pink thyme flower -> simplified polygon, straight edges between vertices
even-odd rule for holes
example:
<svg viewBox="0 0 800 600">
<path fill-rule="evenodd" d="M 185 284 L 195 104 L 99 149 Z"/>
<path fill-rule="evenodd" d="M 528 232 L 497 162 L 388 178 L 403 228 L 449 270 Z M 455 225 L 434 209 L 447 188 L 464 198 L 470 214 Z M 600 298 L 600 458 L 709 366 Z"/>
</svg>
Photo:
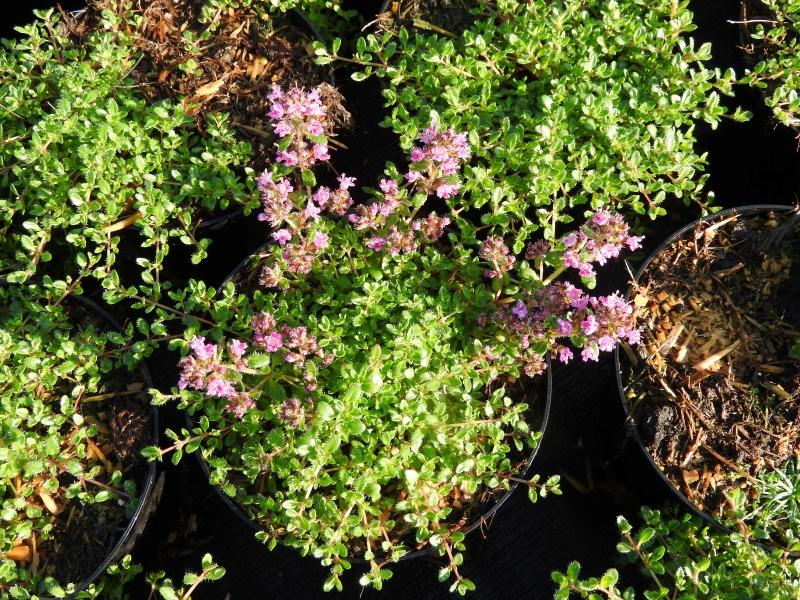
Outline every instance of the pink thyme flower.
<svg viewBox="0 0 800 600">
<path fill-rule="evenodd" d="M 283 342 L 282 335 L 276 332 L 270 332 L 265 338 L 263 344 L 264 349 L 268 351 L 273 353 L 280 349 Z"/>
<path fill-rule="evenodd" d="M 385 196 L 395 196 L 399 193 L 399 189 L 398 184 L 395 180 L 385 178 L 380 180 L 379 184 L 379 188 L 384 195 Z"/>
<path fill-rule="evenodd" d="M 462 162 L 469 158 L 470 152 L 466 135 L 457 133 L 451 128 L 440 130 L 437 124 L 432 124 L 429 128 L 423 131 L 420 137 L 423 146 L 412 149 L 412 159 L 413 163 L 428 162 L 430 167 L 435 167 L 441 175 L 449 176 L 455 174 Z"/>
<path fill-rule="evenodd" d="M 309 200 L 304 211 L 305 218 L 309 220 L 313 220 L 317 219 L 321 211 L 319 207 L 310 200 Z"/>
<path fill-rule="evenodd" d="M 616 340 L 612 337 L 608 335 L 602 335 L 598 340 L 598 345 L 600 350 L 605 352 L 609 352 L 613 350 L 616 345 Z"/>
<path fill-rule="evenodd" d="M 274 288 L 278 287 L 282 276 L 281 268 L 277 265 L 265 265 L 260 272 L 259 277 L 259 284 L 266 288 Z"/>
<path fill-rule="evenodd" d="M 596 362 L 599 358 L 599 354 L 597 344 L 591 343 L 582 350 L 581 357 L 584 362 L 591 360 Z"/>
<path fill-rule="evenodd" d="M 632 250 L 638 249 L 642 238 L 630 235 L 628 226 L 621 215 L 601 209 L 594 214 L 580 230 L 568 234 L 561 239 L 565 249 L 564 258 L 564 264 L 569 267 L 578 269 L 582 277 L 588 277 L 594 274 L 591 262 L 603 265 L 610 259 L 618 257 L 622 247 L 627 246 Z"/>
<path fill-rule="evenodd" d="M 564 364 L 568 363 L 570 359 L 572 359 L 574 355 L 570 348 L 562 346 L 558 352 L 558 357 L 560 362 Z"/>
<path fill-rule="evenodd" d="M 318 350 L 317 340 L 315 336 L 308 333 L 307 327 L 299 326 L 294 328 L 284 327 L 282 332 L 286 339 L 286 345 L 290 348 L 294 349 L 303 356 L 308 356 Z"/>
<path fill-rule="evenodd" d="M 318 141 L 319 136 L 325 135 L 327 122 L 326 110 L 321 98 L 319 88 L 306 91 L 298 87 L 294 87 L 285 91 L 279 86 L 274 86 L 268 97 L 270 104 L 268 116 L 272 122 L 275 133 L 285 143 L 289 139 L 285 150 L 277 151 L 276 160 L 288 167 L 298 166 L 305 169 L 320 161 L 330 159 L 327 145 Z"/>
<path fill-rule="evenodd" d="M 546 368 L 546 363 L 543 357 L 542 357 L 537 354 L 531 354 L 522 357 L 523 371 L 528 377 L 534 377 L 542 373 Z"/>
<path fill-rule="evenodd" d="M 276 160 L 286 166 L 290 167 L 298 165 L 299 159 L 297 153 L 291 150 L 287 151 L 278 151 L 276 154 Z"/>
<path fill-rule="evenodd" d="M 253 315 L 251 322 L 251 326 L 253 330 L 254 342 L 257 346 L 264 347 L 268 335 L 275 330 L 276 325 L 276 321 L 272 313 L 268 312 L 261 312 Z"/>
<path fill-rule="evenodd" d="M 276 231 L 272 234 L 272 238 L 280 245 L 282 246 L 293 238 L 291 234 L 288 229 L 281 229 Z"/>
<path fill-rule="evenodd" d="M 280 406 L 277 415 L 278 419 L 284 422 L 289 428 L 294 429 L 300 426 L 305 417 L 305 411 L 300 401 L 295 398 L 290 398 L 283 401 Z"/>
<path fill-rule="evenodd" d="M 330 159 L 330 155 L 327 146 L 323 144 L 314 144 L 312 148 L 313 156 L 316 161 L 325 161 Z"/>
<path fill-rule="evenodd" d="M 448 183 L 442 183 L 435 188 L 435 192 L 437 197 L 444 199 L 450 198 L 454 196 L 458 193 L 459 189 L 459 185 Z"/>
<path fill-rule="evenodd" d="M 528 315 L 528 309 L 524 302 L 518 300 L 514 305 L 511 311 L 514 316 L 519 319 L 525 319 Z"/>
<path fill-rule="evenodd" d="M 216 356 L 217 350 L 217 345 L 213 344 L 205 344 L 205 337 L 196 336 L 191 339 L 189 344 L 194 353 L 196 358 L 200 360 L 207 360 L 212 359 Z"/>
<path fill-rule="evenodd" d="M 353 203 L 352 197 L 348 191 L 354 184 L 356 178 L 348 177 L 343 174 L 339 177 L 339 188 L 331 193 L 328 206 L 328 210 L 335 215 L 340 216 L 344 215 Z"/>
<path fill-rule="evenodd" d="M 408 171 L 404 176 L 409 183 L 415 184 L 417 188 L 427 193 L 435 193 L 440 198 L 450 198 L 458 192 L 459 184 L 456 174 L 461 165 L 470 155 L 469 145 L 465 134 L 456 133 L 452 128 L 441 130 L 435 122 L 420 135 L 421 146 L 413 148 L 410 153 L 411 165 Z"/>
<path fill-rule="evenodd" d="M 221 378 L 213 378 L 208 382 L 206 390 L 208 395 L 217 397 L 230 398 L 236 396 L 237 392 L 231 383 Z"/>
<path fill-rule="evenodd" d="M 229 343 L 228 347 L 228 351 L 233 360 L 237 360 L 241 359 L 244 355 L 246 351 L 248 346 L 246 343 L 239 340 L 234 340 Z"/>
<path fill-rule="evenodd" d="M 588 315 L 586 319 L 580 323 L 582 332 L 586 335 L 590 335 L 597 331 L 599 326 L 598 322 L 593 315 Z"/>
<path fill-rule="evenodd" d="M 347 190 L 354 186 L 356 182 L 356 178 L 354 177 L 347 176 L 343 173 L 338 177 L 338 181 L 340 185 L 339 189 L 343 190 Z"/>
<path fill-rule="evenodd" d="M 376 229 L 385 224 L 386 220 L 380 209 L 380 204 L 374 203 L 368 206 L 360 205 L 355 208 L 355 213 L 348 216 L 348 220 L 356 231 L 368 229 Z"/>
<path fill-rule="evenodd" d="M 185 389 L 206 390 L 210 380 L 216 378 L 224 378 L 227 369 L 225 365 L 221 363 L 218 354 L 218 347 L 213 344 L 206 344 L 204 338 L 195 336 L 189 341 L 192 354 L 182 357 L 179 362 L 180 372 L 178 384 L 179 389 Z"/>
<path fill-rule="evenodd" d="M 249 395 L 245 392 L 241 392 L 229 398 L 229 401 L 225 407 L 226 411 L 231 413 L 236 417 L 240 419 L 245 415 L 247 411 L 255 407 L 255 403 L 251 399 Z"/>
<path fill-rule="evenodd" d="M 528 244 L 526 248 L 525 255 L 525 260 L 541 260 L 550 250 L 549 244 L 544 240 L 539 240 Z"/>
<path fill-rule="evenodd" d="M 299 274 L 305 274 L 310 272 L 313 265 L 314 256 L 305 245 L 295 244 L 297 245 L 289 245 L 285 246 L 282 253 L 282 257 L 285 262 L 287 270 L 292 273 Z"/>
<path fill-rule="evenodd" d="M 379 252 L 383 247 L 386 244 L 387 240 L 382 237 L 376 236 L 371 238 L 367 241 L 365 245 L 372 250 Z"/>
<path fill-rule="evenodd" d="M 493 269 L 486 272 L 486 275 L 491 278 L 500 278 L 512 268 L 515 261 L 515 257 L 510 255 L 510 251 L 502 239 L 498 237 L 490 236 L 483 241 L 479 252 L 479 257 L 492 264 Z"/>
<path fill-rule="evenodd" d="M 557 322 L 557 331 L 559 335 L 565 336 L 569 336 L 572 334 L 573 324 L 568 320 L 559 318 Z"/>
<path fill-rule="evenodd" d="M 448 217 L 438 217 L 435 212 L 422 219 L 417 219 L 412 224 L 412 229 L 422 233 L 429 239 L 433 241 L 437 240 L 443 235 L 445 227 L 449 225 L 451 221 Z"/>
<path fill-rule="evenodd" d="M 390 254 L 395 255 L 401 253 L 405 253 L 410 252 L 416 249 L 417 245 L 412 232 L 402 231 L 393 225 L 387 240 L 389 246 L 388 250 Z"/>
<path fill-rule="evenodd" d="M 321 208 L 319 209 L 324 209 L 327 207 L 330 197 L 331 193 L 330 189 L 324 186 L 320 186 L 317 190 L 312 197 L 313 201 Z"/>
<path fill-rule="evenodd" d="M 322 232 L 316 232 L 313 239 L 312 244 L 318 249 L 322 249 L 326 248 L 329 244 L 329 236 Z"/>
<path fill-rule="evenodd" d="M 273 182 L 272 175 L 269 171 L 264 171 L 259 177 L 257 181 L 263 208 L 263 212 L 258 215 L 259 220 L 268 221 L 273 228 L 278 227 L 282 223 L 287 220 L 293 208 L 293 205 L 289 198 L 289 194 L 294 191 L 292 186 L 288 179 L 284 178 L 279 179 L 278 182 Z"/>
</svg>

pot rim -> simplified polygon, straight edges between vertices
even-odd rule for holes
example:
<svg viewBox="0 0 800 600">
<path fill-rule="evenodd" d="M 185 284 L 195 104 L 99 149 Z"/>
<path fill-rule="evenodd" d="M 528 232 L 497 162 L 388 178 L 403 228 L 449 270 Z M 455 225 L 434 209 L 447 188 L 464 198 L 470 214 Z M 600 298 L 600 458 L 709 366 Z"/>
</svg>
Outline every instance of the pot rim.
<svg viewBox="0 0 800 600">
<path fill-rule="evenodd" d="M 519 479 L 527 479 L 533 466 L 534 461 L 541 447 L 549 420 L 552 401 L 552 368 L 551 359 L 549 354 L 545 356 L 546 364 L 545 374 L 546 380 L 546 390 L 544 402 L 540 401 L 542 418 L 539 441 L 527 457 L 525 464 L 515 476 Z M 483 523 L 492 518 L 511 496 L 520 484 L 519 480 L 511 480 L 508 489 L 484 512 L 459 531 L 466 535 L 478 529 Z M 212 486 L 228 508 L 252 529 L 257 532 L 263 531 L 262 527 L 247 514 L 244 509 L 229 496 L 224 491 L 218 484 Z M 247 266 L 250 260 L 272 244 L 268 242 L 261 246 L 252 254 L 241 261 L 229 274 L 221 284 L 220 288 L 231 282 L 240 271 Z M 406 553 L 393 563 L 397 563 L 414 558 L 430 555 L 436 551 L 436 547 L 429 544 L 426 547 Z M 210 469 L 199 448 L 194 454 L 206 478 L 210 478 Z M 367 560 L 362 557 L 347 557 L 352 564 L 369 564 Z M 193 416 L 186 411 L 185 415 L 186 421 L 190 429 L 194 426 Z M 277 542 L 285 546 L 281 539 Z"/>
<path fill-rule="evenodd" d="M 614 359 L 618 391 L 625 415 L 625 431 L 628 438 L 633 439 L 659 477 L 668 487 L 677 499 L 692 513 L 716 528 L 729 534 L 736 533 L 732 529 L 724 525 L 716 518 L 698 507 L 681 492 L 656 463 L 640 436 L 634 421 L 630 406 L 625 393 L 625 385 L 623 381 L 620 357 L 620 349 L 618 344 L 614 352 Z M 689 231 L 715 220 L 723 219 L 734 215 L 745 216 L 766 212 L 790 213 L 796 208 L 792 206 L 777 204 L 754 204 L 730 208 L 699 218 L 680 228 L 669 236 L 657 246 L 639 267 L 626 291 L 625 299 L 629 300 L 634 290 L 634 285 L 638 283 L 647 268 L 662 251 Z M 758 540 L 750 539 L 749 543 L 756 545 L 768 551 L 785 550 L 777 546 Z M 789 556 L 800 554 L 800 552 L 789 552 Z"/>
</svg>

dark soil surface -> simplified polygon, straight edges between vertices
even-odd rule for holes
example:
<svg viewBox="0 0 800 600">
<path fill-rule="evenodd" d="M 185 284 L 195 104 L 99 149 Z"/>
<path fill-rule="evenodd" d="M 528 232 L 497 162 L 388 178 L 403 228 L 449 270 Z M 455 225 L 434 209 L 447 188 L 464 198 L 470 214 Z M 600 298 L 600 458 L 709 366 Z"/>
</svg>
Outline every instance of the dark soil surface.
<svg viewBox="0 0 800 600">
<path fill-rule="evenodd" d="M 722 517 L 728 508 L 726 494 L 736 487 L 757 493 L 753 478 L 763 470 L 781 468 L 800 448 L 800 362 L 789 357 L 789 350 L 800 334 L 800 322 L 797 317 L 798 272 L 800 268 L 800 230 L 795 228 L 796 216 L 768 213 L 755 216 L 723 216 L 690 231 L 664 249 L 643 273 L 636 293 L 642 301 L 636 316 L 643 335 L 630 385 L 634 421 L 648 450 L 676 487 L 700 509 Z"/>
</svg>

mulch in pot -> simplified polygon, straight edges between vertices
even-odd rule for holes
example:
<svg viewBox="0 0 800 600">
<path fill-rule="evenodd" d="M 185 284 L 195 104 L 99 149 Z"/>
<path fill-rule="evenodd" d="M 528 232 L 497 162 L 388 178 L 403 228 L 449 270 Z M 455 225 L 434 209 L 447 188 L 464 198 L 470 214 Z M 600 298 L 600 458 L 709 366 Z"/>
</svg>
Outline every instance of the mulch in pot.
<svg viewBox="0 0 800 600">
<path fill-rule="evenodd" d="M 754 501 L 758 491 L 755 477 L 764 471 L 782 468 L 800 449 L 800 361 L 789 357 L 790 348 L 800 335 L 800 235 L 793 216 L 765 212 L 750 216 L 732 215 L 700 225 L 666 247 L 646 268 L 636 288 L 637 319 L 643 333 L 641 345 L 635 351 L 634 376 L 628 390 L 633 419 L 644 445 L 669 480 L 699 509 L 717 517 L 729 516 L 727 493 L 739 487 Z"/>
</svg>

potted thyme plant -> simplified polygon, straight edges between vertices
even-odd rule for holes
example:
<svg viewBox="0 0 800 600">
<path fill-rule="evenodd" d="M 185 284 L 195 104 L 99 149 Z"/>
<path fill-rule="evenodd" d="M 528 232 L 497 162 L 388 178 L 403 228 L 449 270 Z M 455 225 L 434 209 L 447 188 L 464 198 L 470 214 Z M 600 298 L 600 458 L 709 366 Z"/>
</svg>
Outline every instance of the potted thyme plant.
<svg viewBox="0 0 800 600">
<path fill-rule="evenodd" d="M 635 319 L 643 334 L 638 350 L 617 355 L 628 359 L 618 372 L 620 389 L 631 426 L 630 433 L 687 508 L 713 523 L 734 521 L 738 529 L 785 551 L 797 552 L 800 548 L 795 529 L 784 527 L 786 505 L 797 512 L 796 495 L 789 482 L 796 481 L 796 458 L 800 449 L 797 424 L 800 417 L 800 362 L 792 352 L 800 327 L 800 314 L 796 304 L 800 242 L 796 226 L 798 210 L 779 205 L 734 208 L 688 225 L 669 238 L 639 270 L 632 290 L 637 308 Z"/>
<path fill-rule="evenodd" d="M 585 226 L 557 241 L 532 243 L 518 258 L 499 236 L 488 236 L 478 244 L 464 244 L 450 225 L 456 214 L 440 215 L 428 208 L 431 201 L 458 197 L 462 184 L 458 173 L 472 153 L 466 136 L 435 121 L 420 136 L 404 173 L 389 163 L 372 201 L 353 202 L 354 178 L 343 174 L 320 186 L 313 167 L 330 156 L 327 136 L 332 126 L 320 91 L 274 87 L 268 116 L 279 139 L 275 166 L 258 177 L 264 219 L 273 241 L 245 263 L 218 293 L 194 282 L 179 300 L 186 313 L 206 312 L 211 318 L 189 319 L 183 342 L 178 388 L 168 395 L 153 390 L 155 403 L 175 400 L 194 417 L 193 429 L 167 433 L 175 443 L 146 451 L 154 460 L 172 452 L 174 461 L 197 449 L 210 468 L 210 482 L 221 487 L 263 530 L 257 536 L 272 547 L 279 542 L 315 556 L 332 569 L 324 589 L 341 588 L 340 574 L 362 555 L 370 566 L 360 582 L 379 588 L 392 573 L 385 567 L 415 549 L 430 546 L 447 559 L 440 578 L 454 577 L 453 588 L 462 594 L 475 586 L 459 573 L 466 517 L 497 492 L 508 489 L 539 439 L 538 424 L 526 418 L 537 398 L 530 380 L 542 374 L 551 355 L 566 363 L 574 355 L 565 340 L 582 349 L 582 360 L 597 360 L 599 351 L 610 351 L 621 337 L 634 344 L 639 333 L 631 325 L 632 307 L 617 294 L 592 298 L 581 287 L 555 279 L 567 269 L 592 284 L 594 263 L 604 264 L 626 246 L 635 249 L 640 242 L 618 215 L 598 210 Z M 557 490 L 557 476 L 544 481 L 535 475 L 527 484 L 532 499 Z"/>
<path fill-rule="evenodd" d="M 742 2 L 740 29 L 750 68 L 741 79 L 742 83 L 763 89 L 767 106 L 772 110 L 777 120 L 800 133 L 800 54 L 797 47 L 800 42 L 800 3 L 771 0 L 750 0 Z"/>
<path fill-rule="evenodd" d="M 555 600 L 574 598 L 620 600 L 684 598 L 730 599 L 737 598 L 782 599 L 793 600 L 800 597 L 800 561 L 783 552 L 767 550 L 739 533 L 724 533 L 710 526 L 700 518 L 671 508 L 663 511 L 642 507 L 640 514 L 641 525 L 636 528 L 623 516 L 617 517 L 620 539 L 617 549 L 622 561 L 635 564 L 644 576 L 639 586 L 621 587 L 619 570 L 611 568 L 598 577 L 582 577 L 580 563 L 572 562 L 564 572 L 554 572 L 551 577 L 557 586 Z M 795 505 L 793 511 L 787 512 L 787 527 L 795 532 L 795 538 L 800 532 L 800 513 Z M 800 480 L 793 480 L 795 496 L 800 494 Z"/>
<path fill-rule="evenodd" d="M 20 29 L 23 38 L 5 42 L 0 57 L 0 77 L 5 81 L 0 122 L 5 138 L 0 150 L 0 228 L 4 238 L 0 250 L 0 271 L 8 282 L 24 282 L 46 274 L 72 284 L 79 278 L 101 279 L 113 302 L 132 284 L 140 286 L 143 295 L 160 297 L 162 264 L 175 241 L 194 247 L 194 261 L 206 257 L 208 241 L 195 238 L 195 227 L 202 216 L 232 204 L 246 205 L 253 191 L 236 173 L 247 166 L 249 146 L 238 139 L 220 114 L 208 117 L 204 134 L 200 136 L 185 108 L 168 100 L 148 102 L 139 96 L 134 82 L 127 76 L 139 59 L 131 37 L 125 34 L 126 19 L 107 10 L 84 38 L 77 38 L 53 10 L 37 12 L 38 21 Z M 141 233 L 141 238 L 130 239 L 130 231 Z"/>
<path fill-rule="evenodd" d="M 727 110 L 720 103 L 720 94 L 732 94 L 733 70 L 723 73 L 705 66 L 711 55 L 711 45 L 696 46 L 689 35 L 695 27 L 686 3 L 661 0 L 645 4 L 635 0 L 536 0 L 525 2 L 513 0 L 463 2 L 403 0 L 384 4 L 386 10 L 376 21 L 377 30 L 358 40 L 354 56 L 340 56 L 337 43 L 317 48 L 318 62 L 361 66 L 354 78 L 361 80 L 374 74 L 385 84 L 383 95 L 391 113 L 383 123 L 397 132 L 404 148 L 409 149 L 436 111 L 445 121 L 466 134 L 475 151 L 458 203 L 472 209 L 459 214 L 458 223 L 465 236 L 476 227 L 516 232 L 511 242 L 515 252 L 521 252 L 528 238 L 540 228 L 553 237 L 557 223 L 568 223 L 586 206 L 655 217 L 666 214 L 665 202 L 675 200 L 704 207 L 712 200 L 705 190 L 705 157 L 695 149 L 694 123 L 697 118 L 715 127 Z M 747 115 L 737 109 L 730 117 L 743 120 Z"/>
<path fill-rule="evenodd" d="M 98 0 L 76 15 L 58 14 L 53 10 L 37 12 L 37 21 L 19 29 L 19 40 L 4 41 L 0 57 L 0 77 L 3 81 L 0 117 L 3 140 L 0 149 L 0 276 L 11 284 L 39 280 L 43 275 L 60 281 L 68 293 L 80 293 L 85 282 L 103 287 L 106 302 L 149 311 L 154 303 L 167 308 L 125 332 L 130 337 L 141 336 L 130 361 L 135 362 L 166 335 L 166 321 L 173 317 L 167 292 L 186 278 L 185 268 L 207 258 L 210 241 L 204 226 L 237 213 L 248 213 L 259 205 L 252 169 L 265 167 L 263 147 L 272 147 L 273 138 L 252 115 L 264 113 L 264 87 L 280 81 L 302 80 L 314 85 L 325 79 L 325 70 L 316 67 L 304 47 L 313 36 L 313 29 L 299 17 L 272 15 L 261 3 L 216 1 L 200 2 L 110 2 Z M 339 95 L 328 85 L 325 92 L 333 104 Z M 292 2 L 282 2 L 278 8 L 287 10 Z"/>
<path fill-rule="evenodd" d="M 152 384 L 146 371 L 132 372 L 119 368 L 119 354 L 111 342 L 117 338 L 107 315 L 93 303 L 71 299 L 50 300 L 35 287 L 0 287 L 0 377 L 3 383 L 0 392 L 0 535 L 0 594 L 4 598 L 60 597 L 81 590 L 130 549 L 156 501 L 155 468 L 140 457 L 140 448 L 158 439 L 156 413 L 147 401 L 146 388 Z"/>
</svg>

